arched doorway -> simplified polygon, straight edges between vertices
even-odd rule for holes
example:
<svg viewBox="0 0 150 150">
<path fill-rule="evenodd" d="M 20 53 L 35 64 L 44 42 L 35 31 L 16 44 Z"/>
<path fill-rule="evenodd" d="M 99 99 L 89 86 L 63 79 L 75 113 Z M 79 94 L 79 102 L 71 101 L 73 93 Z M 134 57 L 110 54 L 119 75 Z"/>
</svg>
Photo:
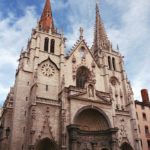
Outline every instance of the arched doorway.
<svg viewBox="0 0 150 150">
<path fill-rule="evenodd" d="M 74 122 L 77 126 L 78 124 L 78 126 L 80 130 L 89 131 L 103 131 L 109 129 L 109 125 L 106 119 L 98 110 L 89 108 L 87 109 L 86 109 L 82 111 L 75 117 Z"/>
<path fill-rule="evenodd" d="M 96 107 L 87 106 L 80 109 L 75 116 L 74 120 L 74 124 L 72 124 L 68 126 L 69 138 L 69 145 L 70 149 L 74 149 L 85 150 L 99 149 L 106 150 L 111 149 L 112 145 L 111 146 L 113 135 L 119 130 L 115 128 L 111 128 L 110 122 L 106 114 L 101 110 Z M 108 148 L 104 148 L 104 144 L 106 147 Z"/>
<path fill-rule="evenodd" d="M 125 142 L 125 143 L 122 144 L 121 149 L 122 150 L 133 150 L 133 149 L 129 144 Z"/>
<path fill-rule="evenodd" d="M 57 146 L 56 142 L 53 142 L 55 141 L 48 139 L 50 138 L 45 138 L 41 140 L 40 140 L 37 145 L 36 148 L 36 150 L 58 150 L 58 146 Z"/>
</svg>

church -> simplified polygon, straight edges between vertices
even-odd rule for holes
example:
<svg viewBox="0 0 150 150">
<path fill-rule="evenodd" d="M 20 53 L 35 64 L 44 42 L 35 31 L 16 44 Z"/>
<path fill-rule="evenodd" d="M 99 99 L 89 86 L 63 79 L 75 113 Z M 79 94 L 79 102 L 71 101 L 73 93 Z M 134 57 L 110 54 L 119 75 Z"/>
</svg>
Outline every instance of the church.
<svg viewBox="0 0 150 150">
<path fill-rule="evenodd" d="M 88 47 L 84 38 L 83 28 L 80 28 L 79 37 L 69 54 L 65 55 L 65 43 L 66 39 L 63 34 L 58 32 L 55 25 L 51 7 L 50 0 L 46 0 L 42 14 L 36 27 L 32 31 L 31 37 L 27 44 L 26 50 L 22 51 L 20 55 L 18 67 L 16 73 L 14 86 L 11 88 L 9 93 L 3 106 L 0 129 L 0 149 L 3 150 L 141 150 L 139 136 L 136 119 L 133 94 L 132 88 L 126 74 L 124 66 L 123 57 L 118 51 L 113 49 L 112 45 L 107 36 L 100 14 L 98 3 L 96 6 L 96 14 L 93 44 L 91 48 Z"/>
</svg>

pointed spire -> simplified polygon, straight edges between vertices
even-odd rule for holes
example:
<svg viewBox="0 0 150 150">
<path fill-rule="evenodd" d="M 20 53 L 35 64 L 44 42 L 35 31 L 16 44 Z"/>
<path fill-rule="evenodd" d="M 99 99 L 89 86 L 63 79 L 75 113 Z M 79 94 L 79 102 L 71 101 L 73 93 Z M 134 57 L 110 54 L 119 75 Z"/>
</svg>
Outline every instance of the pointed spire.
<svg viewBox="0 0 150 150">
<path fill-rule="evenodd" d="M 94 46 L 93 44 L 94 48 L 93 46 L 94 50 L 94 55 L 97 55 L 98 51 L 102 49 L 106 49 L 106 44 L 108 44 L 108 38 L 103 24 L 100 14 L 98 4 L 97 2 L 96 7 L 96 21 L 95 26 L 94 41 Z"/>
<path fill-rule="evenodd" d="M 51 7 L 50 0 L 46 0 L 45 6 L 40 20 L 39 23 L 41 30 L 48 32 L 49 32 L 50 28 L 53 33 L 55 29 L 54 30 L 54 25 L 52 13 Z"/>
</svg>

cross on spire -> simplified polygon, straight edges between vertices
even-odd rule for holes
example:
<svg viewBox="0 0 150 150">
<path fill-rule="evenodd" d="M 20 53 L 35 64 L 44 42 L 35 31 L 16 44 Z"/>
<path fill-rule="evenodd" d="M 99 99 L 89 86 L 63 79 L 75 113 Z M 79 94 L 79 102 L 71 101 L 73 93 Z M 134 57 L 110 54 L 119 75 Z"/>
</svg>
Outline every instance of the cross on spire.
<svg viewBox="0 0 150 150">
<path fill-rule="evenodd" d="M 80 27 L 80 40 L 84 39 L 83 38 L 83 33 L 84 31 L 82 27 Z"/>
<path fill-rule="evenodd" d="M 51 7 L 50 0 L 46 0 L 45 4 L 41 18 L 39 22 L 40 29 L 46 32 L 49 32 L 50 28 L 53 33 L 55 29 L 52 15 L 52 11 Z"/>
</svg>

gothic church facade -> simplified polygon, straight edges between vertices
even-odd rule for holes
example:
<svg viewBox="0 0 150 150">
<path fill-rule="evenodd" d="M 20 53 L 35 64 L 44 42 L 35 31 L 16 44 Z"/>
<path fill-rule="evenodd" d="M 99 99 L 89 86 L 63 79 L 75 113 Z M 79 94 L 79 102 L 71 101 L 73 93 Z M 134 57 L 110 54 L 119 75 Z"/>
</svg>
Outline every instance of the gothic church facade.
<svg viewBox="0 0 150 150">
<path fill-rule="evenodd" d="M 32 32 L 31 38 L 28 43 L 26 50 L 20 53 L 19 65 L 16 74 L 16 78 L 14 86 L 11 89 L 5 102 L 1 120 L 1 136 L 0 149 L 3 150 L 84 150 L 140 150 L 135 111 L 133 94 L 131 86 L 126 74 L 123 64 L 123 58 L 121 54 L 113 49 L 111 43 L 108 39 L 105 29 L 100 16 L 98 5 L 96 5 L 96 18 L 94 38 L 94 43 L 91 49 L 89 48 L 86 43 L 83 36 L 83 29 L 80 28 L 79 40 L 77 41 L 70 54 L 65 55 L 65 39 L 63 34 L 57 32 L 53 20 L 50 0 L 46 0 L 45 6 L 41 17 L 37 27 Z M 9 128 L 10 134 L 6 137 L 6 132 Z"/>
</svg>

